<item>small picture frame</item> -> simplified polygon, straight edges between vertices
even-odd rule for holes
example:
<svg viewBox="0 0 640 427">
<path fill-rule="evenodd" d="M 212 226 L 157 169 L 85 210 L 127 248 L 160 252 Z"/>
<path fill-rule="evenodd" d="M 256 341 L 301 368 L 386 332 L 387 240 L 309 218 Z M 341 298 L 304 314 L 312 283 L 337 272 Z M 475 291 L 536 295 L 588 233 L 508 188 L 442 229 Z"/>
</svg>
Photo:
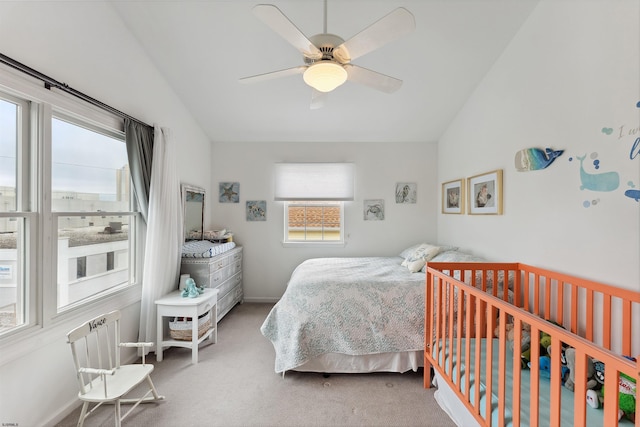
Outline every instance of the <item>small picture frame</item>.
<svg viewBox="0 0 640 427">
<path fill-rule="evenodd" d="M 369 200 L 364 200 L 363 206 L 364 220 L 367 221 L 377 221 L 384 220 L 384 199 L 371 199 Z"/>
<path fill-rule="evenodd" d="M 401 204 L 406 204 L 411 203 L 415 204 L 417 199 L 417 183 L 412 183 L 402 182 L 396 184 L 395 197 L 396 203 Z"/>
<path fill-rule="evenodd" d="M 466 198 L 465 189 L 465 178 L 447 182 L 442 184 L 442 214 L 465 214 L 465 202 Z"/>
<path fill-rule="evenodd" d="M 467 184 L 469 199 L 469 214 L 492 214 L 501 215 L 503 210 L 503 184 L 502 180 L 503 170 L 496 170 L 483 174 L 474 176 L 467 179 Z"/>
<path fill-rule="evenodd" d="M 219 203 L 239 203 L 239 182 L 219 182 Z"/>
<path fill-rule="evenodd" d="M 260 200 L 256 201 L 246 201 L 246 221 L 266 221 L 266 217 L 267 209 L 265 200 Z"/>
</svg>

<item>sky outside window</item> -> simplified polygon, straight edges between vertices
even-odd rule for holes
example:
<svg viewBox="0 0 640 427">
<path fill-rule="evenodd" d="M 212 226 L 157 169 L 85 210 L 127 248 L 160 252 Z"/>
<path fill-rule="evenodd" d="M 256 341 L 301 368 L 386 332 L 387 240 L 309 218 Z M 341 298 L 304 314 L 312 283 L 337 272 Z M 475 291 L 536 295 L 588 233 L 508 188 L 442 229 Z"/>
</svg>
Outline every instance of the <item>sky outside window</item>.
<svg viewBox="0 0 640 427">
<path fill-rule="evenodd" d="M 117 189 L 116 171 L 127 165 L 127 153 L 124 141 L 113 138 L 59 119 L 54 118 L 52 122 L 52 191 L 57 192 L 70 192 L 100 194 L 101 200 L 112 201 L 116 199 Z"/>
<path fill-rule="evenodd" d="M 16 131 L 17 125 L 17 105 L 0 99 L 0 187 L 8 187 L 15 190 L 16 186 L 16 143 L 17 135 Z M 0 210 L 5 211 L 15 211 L 15 196 L 11 204 L 5 196 L 5 203 L 0 206 Z"/>
</svg>

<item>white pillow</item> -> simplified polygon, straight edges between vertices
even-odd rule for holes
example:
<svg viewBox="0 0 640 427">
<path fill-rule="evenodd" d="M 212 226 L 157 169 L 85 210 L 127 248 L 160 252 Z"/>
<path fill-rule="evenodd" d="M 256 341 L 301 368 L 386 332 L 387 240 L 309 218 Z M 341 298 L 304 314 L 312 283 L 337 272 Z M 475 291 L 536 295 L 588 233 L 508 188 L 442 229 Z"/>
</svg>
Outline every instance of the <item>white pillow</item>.
<svg viewBox="0 0 640 427">
<path fill-rule="evenodd" d="M 403 250 L 398 256 L 404 259 L 405 259 L 421 246 L 427 244 L 425 243 L 420 243 L 411 246 Z M 448 251 L 455 251 L 459 248 L 454 246 L 446 245 L 438 245 L 440 248 L 439 254 L 440 253 Z M 431 245 L 434 246 L 436 245 Z"/>
<path fill-rule="evenodd" d="M 421 244 L 411 253 L 407 256 L 401 265 L 407 267 L 412 271 L 415 267 L 414 262 L 421 260 L 425 263 L 429 261 L 440 252 L 441 248 L 440 247 L 427 244 Z M 419 271 L 424 265 L 423 263 L 418 269 L 413 272 Z"/>
<path fill-rule="evenodd" d="M 421 271 L 424 267 L 426 264 L 426 262 L 424 258 L 420 258 L 418 259 L 407 263 L 406 266 L 409 270 L 411 273 L 415 273 Z"/>
<path fill-rule="evenodd" d="M 405 259 L 413 253 L 416 249 L 422 245 L 422 243 L 420 243 L 411 246 L 403 250 L 398 256 L 404 259 Z"/>
</svg>

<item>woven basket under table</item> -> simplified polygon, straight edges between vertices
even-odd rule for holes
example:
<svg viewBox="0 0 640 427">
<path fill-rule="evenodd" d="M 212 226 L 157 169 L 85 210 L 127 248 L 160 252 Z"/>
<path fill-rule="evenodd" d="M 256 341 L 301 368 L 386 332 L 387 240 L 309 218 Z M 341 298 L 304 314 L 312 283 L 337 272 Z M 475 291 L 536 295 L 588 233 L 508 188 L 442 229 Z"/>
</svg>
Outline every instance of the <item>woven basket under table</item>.
<svg viewBox="0 0 640 427">
<path fill-rule="evenodd" d="M 172 339 L 187 341 L 192 341 L 192 318 L 188 317 L 174 317 L 169 323 L 170 335 Z M 211 327 L 211 313 L 210 311 L 198 317 L 198 338 L 202 337 Z"/>
</svg>

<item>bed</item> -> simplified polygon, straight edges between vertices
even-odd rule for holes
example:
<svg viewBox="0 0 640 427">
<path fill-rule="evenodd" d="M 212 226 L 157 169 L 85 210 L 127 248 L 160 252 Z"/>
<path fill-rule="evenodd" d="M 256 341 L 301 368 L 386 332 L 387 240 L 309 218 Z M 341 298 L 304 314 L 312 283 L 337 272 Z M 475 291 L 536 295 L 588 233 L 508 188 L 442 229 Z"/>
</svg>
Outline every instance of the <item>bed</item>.
<svg viewBox="0 0 640 427">
<path fill-rule="evenodd" d="M 633 392 L 640 377 L 640 361 L 630 360 L 640 354 L 640 293 L 603 284 L 519 263 L 442 263 L 430 262 L 426 269 L 425 315 L 424 387 L 437 386 L 436 400 L 458 425 L 532 425 L 587 425 L 592 426 L 633 425 L 633 419 L 640 420 L 640 405 L 636 405 L 635 412 L 619 414 L 618 391 L 622 384 Z M 594 363 L 603 363 L 605 376 L 594 386 L 593 381 L 587 388 L 587 370 Z M 569 374 L 563 354 L 568 355 L 570 350 L 575 357 L 573 376 Z M 525 352 L 527 345 L 523 340 L 529 330 L 530 350 Z M 568 378 L 573 378 L 573 391 L 568 386 Z M 497 282 L 503 285 L 489 288 L 488 284 Z M 541 336 L 550 347 L 545 351 Z M 512 325 L 513 334 L 507 333 Z"/>
<path fill-rule="evenodd" d="M 420 244 L 409 247 L 397 256 L 387 257 L 360 257 L 318 258 L 306 260 L 296 267 L 291 276 L 283 296 L 273 308 L 261 326 L 261 333 L 272 342 L 275 350 L 275 372 L 283 373 L 289 370 L 334 373 L 395 372 L 417 371 L 423 364 L 424 334 L 424 263 L 445 248 L 440 246 Z"/>
</svg>

